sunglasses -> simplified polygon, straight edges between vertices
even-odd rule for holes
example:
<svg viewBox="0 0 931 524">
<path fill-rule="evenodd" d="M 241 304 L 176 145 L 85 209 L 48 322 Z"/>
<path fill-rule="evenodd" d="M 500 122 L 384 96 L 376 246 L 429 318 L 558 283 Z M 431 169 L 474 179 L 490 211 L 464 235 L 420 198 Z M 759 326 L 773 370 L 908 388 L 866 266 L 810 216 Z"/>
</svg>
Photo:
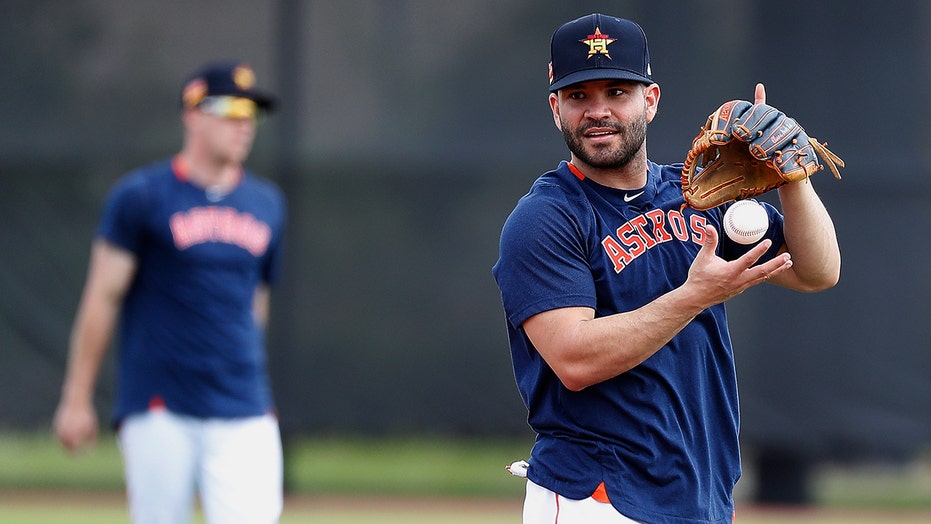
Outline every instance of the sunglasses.
<svg viewBox="0 0 931 524">
<path fill-rule="evenodd" d="M 236 119 L 251 119 L 256 120 L 259 115 L 259 109 L 257 105 L 253 100 L 246 98 L 230 96 L 207 96 L 196 107 L 204 113 L 223 118 Z"/>
</svg>

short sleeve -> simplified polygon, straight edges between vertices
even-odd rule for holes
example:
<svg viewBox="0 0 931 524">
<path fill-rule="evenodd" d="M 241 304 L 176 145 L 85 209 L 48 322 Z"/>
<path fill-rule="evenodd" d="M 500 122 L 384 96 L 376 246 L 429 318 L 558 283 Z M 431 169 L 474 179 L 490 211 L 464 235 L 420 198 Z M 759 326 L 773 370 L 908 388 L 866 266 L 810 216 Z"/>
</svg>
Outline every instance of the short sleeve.
<svg viewBox="0 0 931 524">
<path fill-rule="evenodd" d="M 144 235 L 144 219 L 149 210 L 145 180 L 141 174 L 135 173 L 121 179 L 111 190 L 107 198 L 100 223 L 97 230 L 97 235 L 123 248 L 135 253 L 139 252 L 142 246 Z"/>
<path fill-rule="evenodd" d="M 509 321 L 515 326 L 519 326 L 529 317 L 541 312 L 562 307 L 596 307 L 596 292 L 589 260 L 589 249 L 584 221 L 574 212 L 580 206 L 573 206 L 559 187 L 553 186 L 537 187 L 520 201 L 505 223 L 500 239 L 499 259 L 492 270 L 501 291 L 503 304 Z"/>
<path fill-rule="evenodd" d="M 287 227 L 287 220 L 286 201 L 281 191 L 276 188 L 272 193 L 274 204 L 278 211 L 276 219 L 277 222 L 273 228 L 274 235 L 262 267 L 261 277 L 263 281 L 270 285 L 275 284 L 278 280 L 280 275 L 284 257 L 285 234 Z"/>
</svg>

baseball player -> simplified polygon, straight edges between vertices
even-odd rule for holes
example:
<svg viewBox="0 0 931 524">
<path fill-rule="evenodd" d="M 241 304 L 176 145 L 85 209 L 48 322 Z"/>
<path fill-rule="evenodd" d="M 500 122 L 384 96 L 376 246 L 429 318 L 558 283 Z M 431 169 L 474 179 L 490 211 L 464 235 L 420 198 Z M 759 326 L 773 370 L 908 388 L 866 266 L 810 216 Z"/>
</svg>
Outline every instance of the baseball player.
<svg viewBox="0 0 931 524">
<path fill-rule="evenodd" d="M 814 291 L 832 287 L 839 278 L 840 256 L 832 222 L 809 181 L 787 184 L 778 190 L 784 216 L 767 205 L 771 226 L 765 239 L 752 246 L 742 246 L 719 234 L 724 207 L 701 211 L 683 206 L 680 165 L 659 165 L 648 160 L 645 142 L 647 127 L 657 113 L 661 88 L 652 80 L 646 36 L 635 22 L 595 13 L 561 25 L 552 36 L 549 97 L 553 118 L 571 152 L 570 159 L 538 178 L 507 219 L 500 238 L 500 257 L 492 270 L 502 294 L 516 381 L 537 438 L 528 463 L 524 523 L 731 523 L 733 515 L 732 491 L 739 477 L 737 377 L 723 302 L 764 280 L 797 290 Z M 765 103 L 764 87 L 757 85 L 754 101 Z"/>
<path fill-rule="evenodd" d="M 271 110 L 274 98 L 256 89 L 253 69 L 237 61 L 207 64 L 184 84 L 181 99 L 184 140 L 182 150 L 173 157 L 135 170 L 120 180 L 110 192 L 92 248 L 88 275 L 71 336 L 68 365 L 53 427 L 66 449 L 76 451 L 95 441 L 98 425 L 92 397 L 98 371 L 113 334 L 119 331 L 118 386 L 113 420 L 124 460 L 129 509 L 133 523 L 174 524 L 191 521 L 196 491 L 208 523 L 276 523 L 282 510 L 282 449 L 267 373 L 263 333 L 269 313 L 269 286 L 278 276 L 286 206 L 280 190 L 242 167 L 253 144 L 259 112 Z"/>
</svg>

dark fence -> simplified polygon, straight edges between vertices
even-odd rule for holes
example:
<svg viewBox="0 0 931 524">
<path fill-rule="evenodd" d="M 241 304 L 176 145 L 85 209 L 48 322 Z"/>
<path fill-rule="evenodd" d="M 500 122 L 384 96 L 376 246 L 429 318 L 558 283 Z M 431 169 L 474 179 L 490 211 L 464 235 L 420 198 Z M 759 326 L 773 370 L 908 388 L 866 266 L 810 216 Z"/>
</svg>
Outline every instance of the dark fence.
<svg viewBox="0 0 931 524">
<path fill-rule="evenodd" d="M 503 315 L 491 273 L 502 221 L 535 177 L 567 155 L 545 104 L 549 34 L 562 21 L 599 9 L 640 21 L 650 38 L 654 75 L 664 90 L 658 118 L 650 129 L 649 155 L 658 162 L 679 162 L 706 115 L 727 99 L 751 97 L 754 81 L 766 82 L 770 102 L 793 116 L 848 161 L 842 182 L 820 173 L 813 180 L 835 218 L 844 256 L 842 282 L 834 289 L 814 296 L 758 287 L 730 303 L 742 392 L 743 436 L 749 447 L 809 459 L 908 456 L 931 441 L 929 206 L 931 199 L 929 112 L 931 5 L 923 0 L 874 2 L 694 2 L 660 1 L 593 2 L 584 11 L 564 2 L 507 1 L 456 3 L 401 1 L 280 2 L 256 7 L 253 2 L 198 2 L 197 7 L 87 0 L 72 2 L 6 2 L 1 20 L 0 191 L 0 425 L 7 428 L 44 428 L 51 418 L 64 368 L 68 334 L 83 282 L 91 238 L 106 189 L 122 172 L 178 150 L 177 91 L 186 73 L 210 57 L 239 56 L 253 63 L 262 83 L 283 95 L 281 112 L 266 122 L 250 165 L 284 186 L 292 212 L 285 280 L 274 296 L 270 338 L 271 364 L 283 428 L 288 434 L 389 433 L 529 435 L 509 363 Z M 112 360 L 108 362 L 99 390 L 100 410 L 106 414 L 112 399 Z"/>
</svg>

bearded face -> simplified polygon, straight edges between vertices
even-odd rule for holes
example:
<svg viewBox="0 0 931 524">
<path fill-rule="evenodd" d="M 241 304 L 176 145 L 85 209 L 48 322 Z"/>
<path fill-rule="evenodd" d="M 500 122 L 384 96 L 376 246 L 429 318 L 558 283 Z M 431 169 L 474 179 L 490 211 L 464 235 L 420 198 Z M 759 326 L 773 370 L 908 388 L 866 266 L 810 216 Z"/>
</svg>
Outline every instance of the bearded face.
<svg viewBox="0 0 931 524">
<path fill-rule="evenodd" d="M 625 167 L 644 146 L 647 129 L 647 116 L 645 110 L 626 123 L 612 120 L 587 121 L 575 128 L 564 119 L 560 117 L 561 129 L 568 148 L 578 159 L 593 167 L 604 169 L 613 169 Z"/>
</svg>

